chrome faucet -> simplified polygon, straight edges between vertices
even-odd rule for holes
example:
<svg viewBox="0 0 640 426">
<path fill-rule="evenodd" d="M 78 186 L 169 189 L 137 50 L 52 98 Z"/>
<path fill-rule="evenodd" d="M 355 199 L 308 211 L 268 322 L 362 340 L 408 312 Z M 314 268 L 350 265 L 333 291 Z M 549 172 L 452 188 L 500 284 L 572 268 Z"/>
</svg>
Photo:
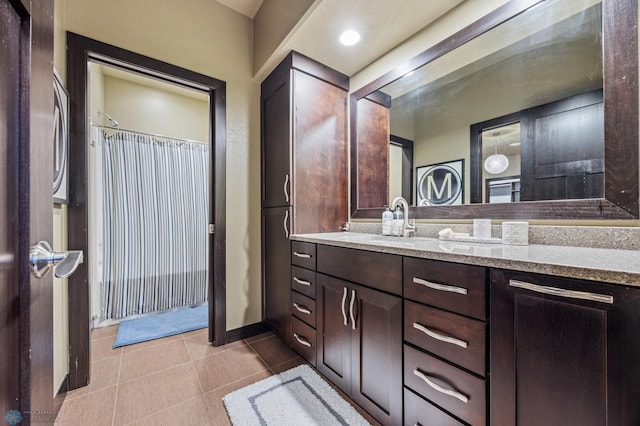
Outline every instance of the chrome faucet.
<svg viewBox="0 0 640 426">
<path fill-rule="evenodd" d="M 409 207 L 407 201 L 403 197 L 399 196 L 394 199 L 391 204 L 390 208 L 393 210 L 399 205 L 403 208 L 403 222 L 401 236 L 406 237 L 413 237 L 415 234 L 415 225 L 413 225 L 409 219 Z"/>
</svg>

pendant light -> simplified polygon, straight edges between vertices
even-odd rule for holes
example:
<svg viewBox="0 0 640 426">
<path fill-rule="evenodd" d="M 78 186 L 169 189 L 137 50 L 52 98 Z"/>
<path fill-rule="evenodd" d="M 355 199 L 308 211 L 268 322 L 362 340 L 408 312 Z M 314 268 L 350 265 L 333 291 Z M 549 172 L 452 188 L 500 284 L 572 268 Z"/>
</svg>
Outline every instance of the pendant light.
<svg viewBox="0 0 640 426">
<path fill-rule="evenodd" d="M 509 164 L 509 160 L 505 155 L 497 153 L 497 141 L 494 146 L 495 146 L 495 152 L 486 159 L 484 163 L 484 167 L 486 171 L 490 174 L 499 174 L 504 172 L 508 168 Z"/>
</svg>

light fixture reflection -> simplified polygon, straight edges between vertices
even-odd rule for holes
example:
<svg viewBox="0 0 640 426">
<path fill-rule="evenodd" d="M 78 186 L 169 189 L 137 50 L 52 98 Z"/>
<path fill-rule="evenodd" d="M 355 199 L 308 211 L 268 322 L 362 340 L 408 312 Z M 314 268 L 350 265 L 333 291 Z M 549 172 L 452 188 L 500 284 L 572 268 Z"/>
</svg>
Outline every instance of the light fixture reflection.
<svg viewBox="0 0 640 426">
<path fill-rule="evenodd" d="M 505 155 L 501 154 L 493 154 L 486 158 L 484 163 L 484 167 L 487 172 L 491 174 L 499 174 L 504 172 L 508 168 L 509 164 L 509 160 Z"/>
</svg>

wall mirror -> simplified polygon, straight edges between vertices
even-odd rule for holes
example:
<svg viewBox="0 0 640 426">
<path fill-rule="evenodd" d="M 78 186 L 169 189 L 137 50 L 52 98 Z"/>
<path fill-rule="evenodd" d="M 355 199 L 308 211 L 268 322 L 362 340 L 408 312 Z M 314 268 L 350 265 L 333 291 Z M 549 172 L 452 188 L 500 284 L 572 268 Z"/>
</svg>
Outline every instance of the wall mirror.
<svg viewBox="0 0 640 426">
<path fill-rule="evenodd" d="M 411 215 L 417 218 L 473 218 L 477 217 L 539 219 L 638 219 L 638 92 L 637 3 L 633 0 L 513 0 L 399 67 L 369 84 L 351 95 L 352 218 L 378 218 L 384 205 L 401 193 L 413 205 Z M 398 138 L 413 146 L 411 162 L 396 155 Z M 450 189 L 460 187 L 462 195 Z"/>
</svg>

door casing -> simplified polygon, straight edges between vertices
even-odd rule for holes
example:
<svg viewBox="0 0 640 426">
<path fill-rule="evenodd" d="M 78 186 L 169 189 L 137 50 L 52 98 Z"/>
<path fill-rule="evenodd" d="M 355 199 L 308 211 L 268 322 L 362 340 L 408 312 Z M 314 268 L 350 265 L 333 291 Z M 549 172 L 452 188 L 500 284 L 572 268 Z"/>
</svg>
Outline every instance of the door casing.
<svg viewBox="0 0 640 426">
<path fill-rule="evenodd" d="M 83 250 L 89 257 L 88 226 L 88 181 L 87 158 L 88 107 L 87 102 L 88 79 L 87 65 L 89 61 L 100 62 L 209 93 L 210 103 L 210 133 L 212 176 L 209 222 L 215 224 L 215 232 L 209 239 L 209 341 L 217 346 L 226 344 L 226 273 L 225 269 L 226 253 L 226 228 L 225 221 L 226 199 L 226 82 L 67 31 L 67 78 L 70 95 L 70 130 L 69 161 L 72 165 L 69 178 L 70 188 L 70 198 L 68 212 L 69 233 L 68 246 Z M 89 346 L 90 332 L 90 306 L 87 265 L 86 261 L 69 280 L 69 333 L 70 359 L 69 390 L 89 384 L 90 366 Z"/>
</svg>

